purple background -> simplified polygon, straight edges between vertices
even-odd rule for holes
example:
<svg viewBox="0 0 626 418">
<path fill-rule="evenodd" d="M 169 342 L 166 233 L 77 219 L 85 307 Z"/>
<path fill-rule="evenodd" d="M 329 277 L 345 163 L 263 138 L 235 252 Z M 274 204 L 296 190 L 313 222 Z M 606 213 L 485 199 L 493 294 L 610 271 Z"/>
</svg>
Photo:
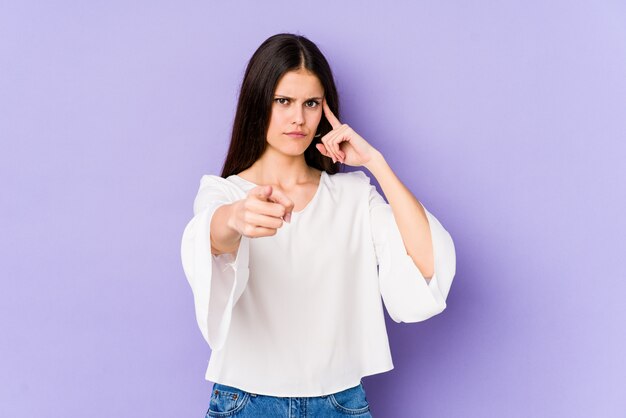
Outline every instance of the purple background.
<svg viewBox="0 0 626 418">
<path fill-rule="evenodd" d="M 625 275 L 618 262 L 625 252 L 624 237 L 626 130 L 626 7 L 623 2 L 518 1 L 394 2 L 282 2 L 151 1 L 138 2 L 16 1 L 0 4 L 0 138 L 2 293 L 0 308 L 0 417 L 201 417 L 207 411 L 211 383 L 203 379 L 210 352 L 195 323 L 192 295 L 180 263 L 180 242 L 202 174 L 219 172 L 226 152 L 239 87 L 248 58 L 265 38 L 280 31 L 301 33 L 316 42 L 331 63 L 338 85 L 345 121 L 383 153 L 395 172 L 452 234 L 457 248 L 457 272 L 445 312 L 423 323 L 397 324 L 387 317 L 395 370 L 363 379 L 374 417 L 625 417 L 626 409 Z"/>
</svg>

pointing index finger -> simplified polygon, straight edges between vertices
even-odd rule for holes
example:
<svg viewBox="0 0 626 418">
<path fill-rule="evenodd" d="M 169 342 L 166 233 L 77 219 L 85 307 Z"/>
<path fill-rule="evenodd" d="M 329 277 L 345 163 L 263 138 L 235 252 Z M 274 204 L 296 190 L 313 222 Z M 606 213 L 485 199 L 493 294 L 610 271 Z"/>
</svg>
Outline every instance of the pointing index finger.
<svg viewBox="0 0 626 418">
<path fill-rule="evenodd" d="M 326 99 L 324 96 L 323 103 L 323 107 L 324 113 L 327 119 L 331 125 L 333 129 L 335 129 L 341 126 L 341 123 L 337 118 L 332 112 L 326 101 Z"/>
<path fill-rule="evenodd" d="M 267 185 L 262 186 L 258 186 L 251 191 L 258 199 L 269 202 L 276 203 L 282 205 L 285 209 L 285 216 L 289 215 L 293 210 L 295 203 L 287 197 L 285 193 L 280 189 L 274 186 L 271 186 L 271 192 L 268 192 Z"/>
</svg>

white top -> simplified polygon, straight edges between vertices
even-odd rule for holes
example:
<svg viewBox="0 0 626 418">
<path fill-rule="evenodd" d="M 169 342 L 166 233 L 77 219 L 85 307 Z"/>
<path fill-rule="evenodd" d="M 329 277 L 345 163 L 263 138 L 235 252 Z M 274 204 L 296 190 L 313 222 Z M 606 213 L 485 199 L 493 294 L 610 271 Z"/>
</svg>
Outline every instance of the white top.
<svg viewBox="0 0 626 418">
<path fill-rule="evenodd" d="M 194 216 L 187 225 L 182 236 L 181 255 L 184 272 L 193 292 L 197 323 L 212 351 L 205 376 L 206 380 L 236 387 L 252 393 L 288 397 L 310 397 L 330 394 L 358 385 L 362 377 L 393 369 L 382 301 L 394 322 L 416 322 L 425 320 L 443 311 L 456 268 L 455 248 L 451 236 L 431 213 L 426 211 L 433 240 L 435 269 L 429 284 L 407 253 L 390 206 L 379 193 L 364 171 L 331 174 L 322 172 L 318 188 L 312 200 L 299 212 L 293 211 L 291 223 L 284 222 L 274 236 L 254 238 L 242 236 L 237 254 L 211 255 L 210 226 L 213 213 L 221 205 L 245 198 L 248 191 L 256 185 L 236 175 L 225 178 L 214 175 L 203 175 L 193 207 Z"/>
</svg>

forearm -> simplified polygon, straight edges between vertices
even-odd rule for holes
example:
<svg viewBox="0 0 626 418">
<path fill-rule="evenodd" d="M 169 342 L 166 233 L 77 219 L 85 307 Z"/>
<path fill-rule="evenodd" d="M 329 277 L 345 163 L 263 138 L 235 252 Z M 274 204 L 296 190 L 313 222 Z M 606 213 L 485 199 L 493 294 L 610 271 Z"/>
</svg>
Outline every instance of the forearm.
<svg viewBox="0 0 626 418">
<path fill-rule="evenodd" d="M 376 151 L 370 161 L 364 165 L 376 178 L 392 210 L 397 225 L 402 237 L 407 253 L 412 259 L 420 271 L 427 280 L 431 278 L 434 273 L 434 258 L 429 223 L 423 208 L 413 194 L 404 185 L 395 174 L 380 152 Z"/>
<path fill-rule="evenodd" d="M 226 253 L 234 253 L 238 250 L 241 236 L 238 232 L 229 225 L 229 222 L 235 203 L 221 205 L 215 211 L 211 220 L 210 232 L 211 248 L 211 252 L 216 255 Z"/>
</svg>

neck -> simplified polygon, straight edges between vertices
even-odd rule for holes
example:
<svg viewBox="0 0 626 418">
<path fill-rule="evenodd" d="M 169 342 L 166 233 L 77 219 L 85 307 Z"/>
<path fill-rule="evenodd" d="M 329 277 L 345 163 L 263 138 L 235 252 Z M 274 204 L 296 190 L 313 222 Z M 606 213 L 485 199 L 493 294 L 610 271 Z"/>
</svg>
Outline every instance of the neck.
<svg viewBox="0 0 626 418">
<path fill-rule="evenodd" d="M 269 147 L 266 151 L 249 169 L 256 179 L 262 184 L 275 184 L 284 186 L 286 188 L 299 184 L 317 180 L 316 170 L 307 165 L 303 154 L 294 156 L 273 152 Z"/>
</svg>

